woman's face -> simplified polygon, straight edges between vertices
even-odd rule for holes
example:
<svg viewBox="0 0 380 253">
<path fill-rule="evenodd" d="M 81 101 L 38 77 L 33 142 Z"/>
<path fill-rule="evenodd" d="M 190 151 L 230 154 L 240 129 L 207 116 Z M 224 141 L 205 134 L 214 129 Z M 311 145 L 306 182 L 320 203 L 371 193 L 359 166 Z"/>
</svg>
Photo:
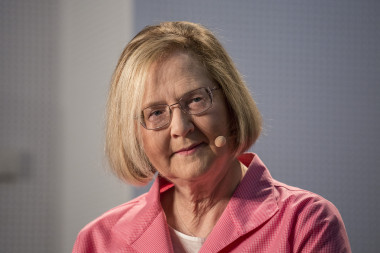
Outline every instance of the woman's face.
<svg viewBox="0 0 380 253">
<path fill-rule="evenodd" d="M 160 130 L 147 130 L 141 126 L 142 140 L 145 152 L 155 169 L 163 176 L 170 180 L 181 179 L 189 180 L 198 178 L 206 175 L 211 176 L 224 169 L 231 159 L 231 148 L 228 143 L 220 148 L 215 146 L 214 139 L 220 135 L 228 137 L 229 133 L 228 111 L 222 91 L 220 89 L 213 91 L 213 106 L 205 112 L 198 115 L 190 115 L 185 113 L 176 105 L 171 107 L 172 115 L 170 124 Z M 143 98 L 143 108 L 154 105 L 164 104 L 171 105 L 177 103 L 182 96 L 190 91 L 203 87 L 215 88 L 216 84 L 209 78 L 207 72 L 197 59 L 190 54 L 183 52 L 175 52 L 163 61 L 153 64 L 148 73 L 146 88 Z"/>
</svg>

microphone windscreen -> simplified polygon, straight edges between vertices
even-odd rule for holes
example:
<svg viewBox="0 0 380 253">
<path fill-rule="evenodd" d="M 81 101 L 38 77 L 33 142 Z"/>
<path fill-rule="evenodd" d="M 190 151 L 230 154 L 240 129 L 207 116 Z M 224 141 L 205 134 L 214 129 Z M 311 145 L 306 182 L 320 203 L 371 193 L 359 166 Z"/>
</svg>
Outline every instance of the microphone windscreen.
<svg viewBox="0 0 380 253">
<path fill-rule="evenodd" d="M 219 136 L 215 139 L 214 144 L 215 142 L 215 146 L 219 147 L 223 147 L 226 143 L 226 138 L 223 136 Z"/>
</svg>

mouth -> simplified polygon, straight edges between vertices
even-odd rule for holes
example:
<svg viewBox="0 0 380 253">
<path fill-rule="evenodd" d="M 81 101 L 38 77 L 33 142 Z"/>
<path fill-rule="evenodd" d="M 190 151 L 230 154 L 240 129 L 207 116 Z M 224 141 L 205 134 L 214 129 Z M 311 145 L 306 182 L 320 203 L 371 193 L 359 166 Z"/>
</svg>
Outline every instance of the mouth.
<svg viewBox="0 0 380 253">
<path fill-rule="evenodd" d="M 190 155 L 197 151 L 203 144 L 203 142 L 199 143 L 198 143 L 191 145 L 188 147 L 175 151 L 172 155 L 172 156 L 175 155 Z"/>
</svg>

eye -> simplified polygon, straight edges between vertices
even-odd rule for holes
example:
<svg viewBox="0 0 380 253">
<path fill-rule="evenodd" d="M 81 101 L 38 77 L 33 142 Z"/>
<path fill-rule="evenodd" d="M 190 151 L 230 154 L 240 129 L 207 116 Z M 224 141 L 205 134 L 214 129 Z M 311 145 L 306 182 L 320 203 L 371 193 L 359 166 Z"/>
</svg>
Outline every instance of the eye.
<svg viewBox="0 0 380 253">
<path fill-rule="evenodd" d="M 143 118 L 146 123 L 148 122 L 155 123 L 165 120 L 168 116 L 169 111 L 168 110 L 167 106 L 163 105 L 157 105 L 159 106 L 155 106 L 149 107 L 143 110 Z"/>
<path fill-rule="evenodd" d="M 196 103 L 201 102 L 204 98 L 201 96 L 197 96 L 199 97 L 194 97 L 189 100 L 189 103 L 195 102 Z"/>
<path fill-rule="evenodd" d="M 204 95 L 197 93 L 199 94 L 194 94 L 187 99 L 186 102 L 186 108 L 188 108 L 188 110 L 193 110 L 197 111 L 202 109 L 203 108 L 205 103 L 206 103 L 206 99 Z"/>
<path fill-rule="evenodd" d="M 164 114 L 165 112 L 165 110 L 161 109 L 159 110 L 153 110 L 149 113 L 148 118 L 150 120 L 154 120 L 158 118 Z"/>
</svg>

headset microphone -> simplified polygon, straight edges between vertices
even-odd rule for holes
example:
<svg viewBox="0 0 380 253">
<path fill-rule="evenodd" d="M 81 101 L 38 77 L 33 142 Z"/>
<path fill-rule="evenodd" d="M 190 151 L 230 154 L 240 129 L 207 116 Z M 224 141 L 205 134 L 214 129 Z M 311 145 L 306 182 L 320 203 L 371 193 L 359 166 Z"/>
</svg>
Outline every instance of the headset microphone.
<svg viewBox="0 0 380 253">
<path fill-rule="evenodd" d="M 219 136 L 215 139 L 214 144 L 215 142 L 215 146 L 219 147 L 219 148 L 224 146 L 226 143 L 226 138 L 223 136 Z"/>
</svg>

